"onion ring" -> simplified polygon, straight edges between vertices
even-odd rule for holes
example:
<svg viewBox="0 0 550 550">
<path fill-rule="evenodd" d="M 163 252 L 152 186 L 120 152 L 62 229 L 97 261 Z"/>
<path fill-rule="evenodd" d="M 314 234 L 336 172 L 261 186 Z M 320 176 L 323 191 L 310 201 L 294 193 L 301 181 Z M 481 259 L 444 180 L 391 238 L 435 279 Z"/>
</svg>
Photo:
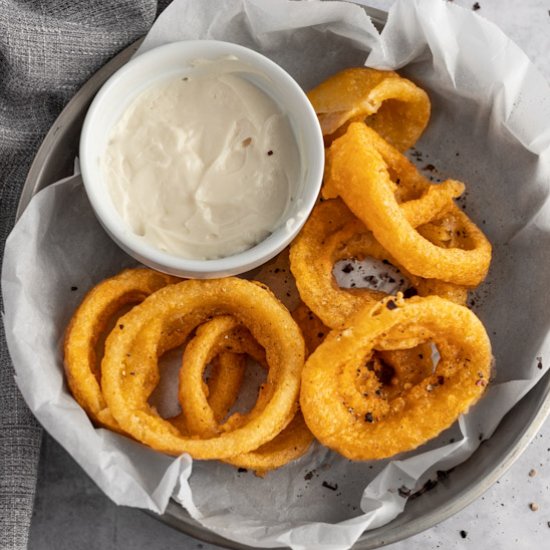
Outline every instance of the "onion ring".
<svg viewBox="0 0 550 550">
<path fill-rule="evenodd" d="M 334 141 L 329 150 L 330 161 L 327 187 L 330 195 L 339 194 L 357 217 L 372 231 L 378 242 L 391 253 L 394 258 L 412 274 L 426 278 L 436 279 L 467 286 L 476 286 L 486 277 L 491 258 L 491 245 L 484 235 L 466 215 L 453 204 L 448 211 L 457 222 L 457 230 L 463 234 L 462 247 L 445 248 L 435 245 L 412 226 L 393 192 L 395 185 L 390 176 L 395 156 L 386 154 L 389 146 L 379 147 L 380 140 L 371 129 L 361 123 L 352 123 L 344 136 Z"/>
<path fill-rule="evenodd" d="M 230 349 L 232 353 L 246 353 L 259 363 L 266 366 L 265 354 L 263 350 L 253 339 L 250 334 L 233 316 L 220 316 L 199 327 L 195 336 L 189 343 L 185 351 L 180 372 L 180 401 L 183 405 L 184 414 L 190 433 L 203 438 L 215 436 L 249 422 L 258 416 L 270 394 L 263 385 L 261 392 L 261 398 L 249 414 L 235 414 L 222 424 L 218 422 L 206 399 L 204 392 L 198 391 L 205 368 L 212 358 L 222 350 Z M 223 461 L 238 467 L 255 470 L 257 475 L 263 475 L 268 471 L 278 468 L 303 455 L 307 450 L 314 438 L 303 420 L 302 415 L 298 412 L 290 423 L 273 439 L 253 451 L 229 458 Z"/>
<path fill-rule="evenodd" d="M 383 71 L 362 67 L 343 70 L 324 81 L 307 94 L 317 114 L 327 144 L 343 133 L 351 121 L 364 121 L 399 150 L 404 151 L 416 142 L 426 127 L 430 116 L 430 102 L 426 92 L 407 79 L 401 77 L 393 71 Z"/>
<path fill-rule="evenodd" d="M 64 346 L 64 366 L 69 387 L 75 399 L 95 423 L 119 432 L 122 430 L 109 411 L 101 389 L 101 373 L 99 368 L 96 348 L 112 317 L 125 306 L 138 303 L 157 290 L 167 285 L 182 281 L 180 279 L 148 269 L 137 268 L 125 270 L 115 276 L 103 281 L 87 293 L 80 305 L 73 315 L 65 333 Z"/>
<path fill-rule="evenodd" d="M 167 285 L 181 282 L 181 279 L 144 268 L 126 269 L 115 276 L 105 280 L 94 287 L 85 297 L 73 315 L 66 331 L 64 343 L 64 363 L 68 384 L 73 395 L 95 424 L 122 433 L 121 429 L 108 408 L 101 389 L 101 374 L 98 349 L 102 336 L 108 331 L 108 326 L 125 307 L 135 305 L 157 290 Z M 224 353 L 214 359 L 214 370 L 207 388 L 209 396 L 208 401 L 215 413 L 216 417 L 224 417 L 235 400 L 244 374 L 243 358 L 231 353 Z M 161 354 L 184 343 L 180 335 L 175 334 L 170 338 L 166 338 L 161 345 Z M 184 427 L 183 420 L 180 415 L 168 420 L 178 427 Z"/>
<path fill-rule="evenodd" d="M 358 220 L 341 200 L 335 199 L 322 202 L 316 206 L 301 232 L 292 244 L 290 253 L 291 267 L 301 298 L 326 326 L 333 328 L 341 328 L 352 314 L 363 307 L 376 304 L 386 293 L 368 288 L 343 289 L 338 286 L 332 272 L 334 264 L 339 260 L 352 258 L 361 259 L 369 257 L 389 262 L 399 269 L 420 295 L 434 294 L 453 299 L 459 303 L 465 303 L 467 295 L 467 289 L 446 282 L 425 279 L 411 275 L 378 243 L 371 232 Z"/>
<path fill-rule="evenodd" d="M 314 439 L 313 435 L 307 426 L 302 414 L 299 410 L 292 420 L 284 430 L 276 437 L 253 451 L 226 459 L 223 461 L 237 467 L 253 470 L 257 476 L 263 477 L 267 472 L 281 467 L 303 456 L 309 449 Z"/>
<path fill-rule="evenodd" d="M 182 365 L 179 372 L 179 400 L 182 405 L 184 419 L 191 435 L 197 435 L 202 438 L 213 437 L 234 428 L 235 420 L 230 418 L 225 424 L 220 424 L 220 420 L 210 404 L 202 382 L 204 372 L 207 366 L 218 354 L 229 351 L 233 354 L 248 355 L 264 366 L 266 365 L 265 351 L 252 337 L 249 332 L 233 316 L 219 316 L 197 328 L 196 334 L 187 345 L 182 358 Z M 238 413 L 239 421 L 248 420 Z"/>
<path fill-rule="evenodd" d="M 442 432 L 482 396 L 489 378 L 492 359 L 489 339 L 479 319 L 468 309 L 438 297 L 432 296 L 424 298 L 416 297 L 404 301 L 401 297 L 384 299 L 374 308 L 365 308 L 353 316 L 343 331 L 333 331 L 308 359 L 303 372 L 300 402 L 307 425 L 320 442 L 352 460 L 366 460 L 387 458 L 401 452 L 412 450 Z M 371 360 L 375 350 L 385 351 L 417 346 L 430 341 L 436 344 L 441 357 L 433 373 L 389 399 L 379 391 L 381 384 L 375 375 L 374 369 L 364 368 Z"/>
<path fill-rule="evenodd" d="M 186 453 L 197 459 L 224 459 L 254 450 L 271 440 L 288 424 L 296 412 L 301 373 L 304 361 L 305 345 L 298 327 L 288 312 L 265 285 L 234 278 L 187 281 L 161 289 L 134 308 L 119 321 L 125 329 L 113 331 L 107 338 L 102 366 L 104 395 L 113 415 L 124 431 L 156 450 L 175 455 Z M 198 325 L 215 315 L 231 314 L 248 328 L 255 339 L 265 349 L 269 370 L 267 384 L 273 389 L 263 408 L 253 420 L 231 431 L 206 439 L 187 437 L 160 416 L 148 405 L 147 400 L 158 380 L 158 368 L 159 342 L 164 334 L 176 333 L 187 335 Z"/>
</svg>

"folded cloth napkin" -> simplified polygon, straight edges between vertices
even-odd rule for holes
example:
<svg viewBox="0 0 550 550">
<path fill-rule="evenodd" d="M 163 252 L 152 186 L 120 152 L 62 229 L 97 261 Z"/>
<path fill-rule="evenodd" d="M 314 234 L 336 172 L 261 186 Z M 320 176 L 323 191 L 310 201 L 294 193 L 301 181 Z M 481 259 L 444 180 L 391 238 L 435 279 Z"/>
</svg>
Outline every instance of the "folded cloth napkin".
<svg viewBox="0 0 550 550">
<path fill-rule="evenodd" d="M 108 60 L 147 31 L 158 12 L 168 3 L 154 0 L 28 0 L 0 0 L 0 252 L 3 256 L 5 239 L 12 228 L 20 192 L 33 158 L 46 133 L 63 107 L 85 81 Z M 0 333 L 0 548 L 4 550 L 26 548 L 34 498 L 41 436 L 41 429 L 28 410 L 15 384 L 12 364 L 7 352 L 3 324 Z"/>
</svg>

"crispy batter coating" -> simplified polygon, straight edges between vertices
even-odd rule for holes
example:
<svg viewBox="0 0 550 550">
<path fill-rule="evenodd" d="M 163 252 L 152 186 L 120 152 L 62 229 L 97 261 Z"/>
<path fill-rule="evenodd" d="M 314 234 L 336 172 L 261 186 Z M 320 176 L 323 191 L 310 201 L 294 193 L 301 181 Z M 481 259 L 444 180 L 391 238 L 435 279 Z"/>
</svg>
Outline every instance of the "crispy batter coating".
<svg viewBox="0 0 550 550">
<path fill-rule="evenodd" d="M 414 449 L 443 431 L 481 397 L 489 380 L 492 359 L 490 342 L 483 325 L 473 313 L 466 308 L 435 296 L 420 298 L 386 298 L 373 308 L 365 308 L 354 315 L 343 330 L 333 331 L 308 359 L 303 373 L 300 403 L 307 425 L 320 442 L 352 460 L 381 459 Z M 412 348 L 427 343 L 435 344 L 441 356 L 433 372 L 424 366 L 420 376 L 411 376 L 411 372 L 400 374 L 393 372 L 390 379 L 404 377 L 399 391 L 387 391 L 388 380 L 381 379 L 373 362 L 375 352 Z"/>
<path fill-rule="evenodd" d="M 103 281 L 87 293 L 80 305 L 73 315 L 65 333 L 64 348 L 64 364 L 68 384 L 73 396 L 96 424 L 121 432 L 120 427 L 109 411 L 102 392 L 97 348 L 101 337 L 107 330 L 114 316 L 126 306 L 138 304 L 155 291 L 167 285 L 182 281 L 180 279 L 145 268 L 126 269 L 115 276 Z"/>
<path fill-rule="evenodd" d="M 393 180 L 392 174 L 409 172 L 413 174 L 414 168 L 407 159 L 385 142 L 372 130 L 362 123 L 352 123 L 345 135 L 333 142 L 329 150 L 328 172 L 326 176 L 325 196 L 340 196 L 351 210 L 373 233 L 377 241 L 405 268 L 412 274 L 429 279 L 435 279 L 472 287 L 478 285 L 486 276 L 491 258 L 491 245 L 484 235 L 460 209 L 452 203 L 439 214 L 435 213 L 429 223 L 452 221 L 452 230 L 456 238 L 447 242 L 448 246 L 440 246 L 430 240 L 430 231 L 415 228 L 405 207 L 395 188 L 400 186 L 411 187 L 403 177 Z M 418 198 L 424 201 L 425 193 Z"/>
<path fill-rule="evenodd" d="M 305 345 L 299 329 L 287 310 L 264 285 L 235 278 L 187 281 L 161 289 L 134 308 L 120 320 L 125 330 L 113 331 L 107 338 L 102 366 L 104 395 L 114 417 L 124 430 L 138 440 L 157 450 L 176 455 L 186 452 L 198 459 L 224 459 L 254 450 L 271 440 L 287 426 L 297 411 L 297 401 L 305 353 Z M 168 334 L 188 335 L 199 325 L 215 316 L 230 314 L 249 330 L 253 337 L 265 350 L 269 369 L 267 385 L 271 389 L 265 403 L 251 421 L 216 436 L 203 439 L 183 434 L 174 426 L 162 418 L 148 403 L 148 399 L 159 379 L 158 367 L 159 343 Z"/>
<path fill-rule="evenodd" d="M 199 327 L 194 338 L 190 341 L 185 350 L 180 371 L 179 396 L 187 426 L 191 434 L 203 438 L 214 437 L 224 432 L 233 430 L 257 418 L 271 398 L 273 388 L 262 387 L 261 394 L 252 410 L 246 414 L 235 413 L 224 422 L 216 414 L 208 400 L 201 380 L 206 367 L 215 356 L 224 352 L 235 354 L 246 354 L 267 368 L 265 352 L 254 339 L 248 330 L 241 325 L 237 319 L 231 316 L 219 316 Z M 279 468 L 305 454 L 313 441 L 313 436 L 305 424 L 299 410 L 289 424 L 274 438 L 253 451 L 223 460 L 235 466 L 256 471 L 256 475 L 265 475 L 268 471 Z"/>
<path fill-rule="evenodd" d="M 364 121 L 397 149 L 404 151 L 414 145 L 427 126 L 430 115 L 430 102 L 427 93 L 410 81 L 391 71 L 384 71 L 363 67 L 346 69 L 328 78 L 307 94 L 318 116 L 326 143 L 330 144 L 333 139 L 345 133 L 348 123 L 355 121 Z"/>
<path fill-rule="evenodd" d="M 290 253 L 291 267 L 301 298 L 322 322 L 330 328 L 341 328 L 352 314 L 366 305 L 373 305 L 386 296 L 385 292 L 368 288 L 343 289 L 339 287 L 333 275 L 333 265 L 340 260 L 353 258 L 361 260 L 369 257 L 388 262 L 398 268 L 420 295 L 435 294 L 463 304 L 466 300 L 467 288 L 436 280 L 430 280 L 412 275 L 376 240 L 374 236 L 340 199 L 331 199 L 317 205 L 299 235 L 292 244 Z"/>
</svg>

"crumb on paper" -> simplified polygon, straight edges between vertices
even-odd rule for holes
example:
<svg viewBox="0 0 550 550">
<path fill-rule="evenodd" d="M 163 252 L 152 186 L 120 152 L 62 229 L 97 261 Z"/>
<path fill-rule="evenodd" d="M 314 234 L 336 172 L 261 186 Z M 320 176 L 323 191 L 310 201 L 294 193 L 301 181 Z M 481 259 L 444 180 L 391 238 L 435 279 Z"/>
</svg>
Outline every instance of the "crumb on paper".
<svg viewBox="0 0 550 550">
<path fill-rule="evenodd" d="M 404 498 L 408 498 L 411 494 L 411 489 L 410 489 L 404 485 L 398 489 L 398 495 Z"/>
</svg>

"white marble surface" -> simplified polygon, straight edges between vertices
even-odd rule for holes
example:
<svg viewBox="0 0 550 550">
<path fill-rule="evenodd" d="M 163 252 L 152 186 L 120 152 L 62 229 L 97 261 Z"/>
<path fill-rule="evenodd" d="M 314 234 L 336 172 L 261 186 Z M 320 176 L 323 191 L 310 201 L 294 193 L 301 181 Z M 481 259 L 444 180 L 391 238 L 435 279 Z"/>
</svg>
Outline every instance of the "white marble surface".
<svg viewBox="0 0 550 550">
<path fill-rule="evenodd" d="M 35 512 L 29 545 L 30 550 L 96 549 L 107 550 L 131 549 L 138 550 L 187 549 L 202 548 L 206 550 L 215 550 L 215 547 L 195 541 L 167 527 L 137 510 L 117 507 L 107 500 L 73 461 L 56 443 L 47 437 L 44 446 Z M 550 548 L 550 420 L 514 465 L 484 496 L 450 519 L 405 541 L 388 546 L 388 550 L 477 549 L 491 548 L 498 550 Z M 479 0 L 478 14 L 494 22 L 519 44 L 545 76 L 550 80 L 550 0 Z M 372 0 L 371 5 L 387 10 L 393 1 Z M 453 0 L 457 4 L 473 9 L 474 4 L 472 0 Z M 538 509 L 534 511 L 529 507 L 534 502 Z"/>
</svg>

